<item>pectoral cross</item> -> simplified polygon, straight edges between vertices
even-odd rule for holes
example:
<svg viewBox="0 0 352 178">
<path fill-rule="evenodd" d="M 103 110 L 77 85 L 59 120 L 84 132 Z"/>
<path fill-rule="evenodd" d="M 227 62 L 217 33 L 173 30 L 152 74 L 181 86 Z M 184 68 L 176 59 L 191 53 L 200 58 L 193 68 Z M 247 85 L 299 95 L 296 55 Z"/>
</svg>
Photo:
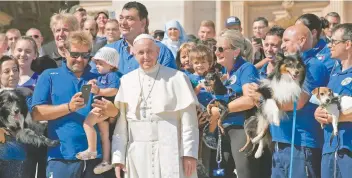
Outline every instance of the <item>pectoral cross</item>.
<svg viewBox="0 0 352 178">
<path fill-rule="evenodd" d="M 147 107 L 147 103 L 146 102 L 142 102 L 145 103 L 142 105 L 144 106 L 139 108 L 142 110 L 142 114 L 143 118 L 146 118 L 146 111 L 147 109 L 151 109 L 151 107 Z"/>
</svg>

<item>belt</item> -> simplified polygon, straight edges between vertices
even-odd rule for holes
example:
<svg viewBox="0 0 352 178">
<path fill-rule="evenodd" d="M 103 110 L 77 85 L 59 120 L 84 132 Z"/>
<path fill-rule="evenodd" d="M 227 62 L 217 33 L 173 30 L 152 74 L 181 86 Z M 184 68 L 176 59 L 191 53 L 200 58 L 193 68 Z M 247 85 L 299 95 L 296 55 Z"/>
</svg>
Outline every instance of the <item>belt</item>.
<svg viewBox="0 0 352 178">
<path fill-rule="evenodd" d="M 158 121 L 138 121 L 132 120 L 134 121 L 129 121 L 128 125 L 129 129 L 129 133 L 130 137 L 129 137 L 131 142 L 151 142 L 158 141 Z"/>
</svg>

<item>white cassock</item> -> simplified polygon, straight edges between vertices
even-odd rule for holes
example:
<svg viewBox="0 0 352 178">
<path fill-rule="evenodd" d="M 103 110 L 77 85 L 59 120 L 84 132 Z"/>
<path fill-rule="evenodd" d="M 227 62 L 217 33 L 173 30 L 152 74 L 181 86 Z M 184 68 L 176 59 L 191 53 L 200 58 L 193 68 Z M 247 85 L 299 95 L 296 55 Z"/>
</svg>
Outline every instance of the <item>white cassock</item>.
<svg viewBox="0 0 352 178">
<path fill-rule="evenodd" d="M 121 79 L 121 85 L 115 100 L 115 106 L 120 109 L 120 116 L 117 121 L 113 137 L 112 146 L 112 164 L 120 163 L 126 165 L 127 171 L 125 175 L 128 178 L 185 178 L 184 174 L 182 157 L 186 156 L 198 159 L 198 150 L 199 136 L 198 123 L 196 111 L 196 106 L 198 102 L 188 79 L 182 72 L 157 64 L 150 72 L 146 73 L 140 68 L 133 71 L 125 75 Z M 197 178 L 196 169 L 191 178 Z M 140 92 L 143 87 L 143 94 Z"/>
</svg>

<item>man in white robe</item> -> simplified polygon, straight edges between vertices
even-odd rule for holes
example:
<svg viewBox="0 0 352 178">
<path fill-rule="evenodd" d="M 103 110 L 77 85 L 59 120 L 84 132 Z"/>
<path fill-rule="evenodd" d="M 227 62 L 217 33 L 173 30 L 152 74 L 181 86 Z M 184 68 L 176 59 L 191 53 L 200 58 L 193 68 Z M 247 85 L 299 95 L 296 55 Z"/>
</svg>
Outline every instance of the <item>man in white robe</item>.
<svg viewBox="0 0 352 178">
<path fill-rule="evenodd" d="M 182 72 L 157 64 L 157 60 L 159 49 L 151 35 L 143 34 L 137 37 L 134 41 L 132 50 L 140 65 L 139 68 L 125 75 L 121 79 L 121 85 L 115 99 L 115 105 L 120 111 L 120 115 L 117 121 L 112 143 L 112 163 L 116 166 L 115 170 L 117 177 L 120 177 L 120 170 L 124 170 L 126 178 L 176 178 L 197 177 L 196 168 L 196 161 L 198 157 L 198 152 L 199 134 L 196 110 L 197 100 L 188 78 Z"/>
</svg>

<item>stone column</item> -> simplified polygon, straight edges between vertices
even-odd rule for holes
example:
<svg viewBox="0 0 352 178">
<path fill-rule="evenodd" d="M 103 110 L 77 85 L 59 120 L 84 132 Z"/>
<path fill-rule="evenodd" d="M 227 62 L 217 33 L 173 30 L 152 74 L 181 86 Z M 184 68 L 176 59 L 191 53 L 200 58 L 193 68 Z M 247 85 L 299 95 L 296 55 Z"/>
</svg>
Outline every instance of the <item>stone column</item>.
<svg viewBox="0 0 352 178">
<path fill-rule="evenodd" d="M 219 34 L 225 27 L 225 22 L 226 18 L 230 16 L 230 4 L 232 4 L 228 1 L 216 1 L 216 19 L 215 23 L 216 27 L 216 33 Z"/>
<path fill-rule="evenodd" d="M 235 16 L 239 18 L 241 20 L 242 32 L 245 36 L 248 35 L 248 30 L 251 30 L 246 28 L 246 27 L 249 22 L 248 21 L 248 14 L 247 16 L 248 11 L 247 6 L 245 1 L 231 1 L 230 6 L 230 12 L 231 16 Z"/>
</svg>

